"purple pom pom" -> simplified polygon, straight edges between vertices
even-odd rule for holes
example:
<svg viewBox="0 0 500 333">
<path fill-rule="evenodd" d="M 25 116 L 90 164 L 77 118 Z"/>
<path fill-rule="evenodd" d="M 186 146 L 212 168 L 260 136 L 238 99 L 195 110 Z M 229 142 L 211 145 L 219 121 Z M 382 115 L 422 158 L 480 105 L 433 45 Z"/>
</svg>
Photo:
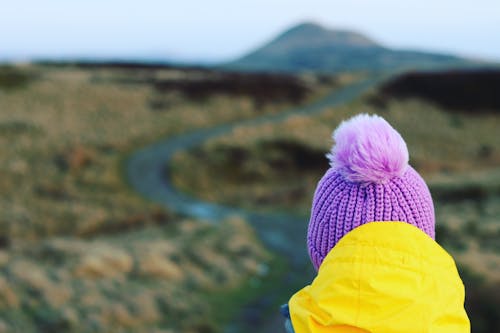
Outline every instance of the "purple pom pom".
<svg viewBox="0 0 500 333">
<path fill-rule="evenodd" d="M 401 136 L 389 123 L 379 116 L 375 115 L 360 114 L 346 121 L 342 122 L 336 130 L 332 134 L 335 144 L 332 148 L 331 153 L 327 155 L 330 161 L 331 167 L 344 176 L 346 180 L 353 182 L 360 183 L 372 182 L 377 183 L 383 183 L 394 177 L 403 175 L 408 165 L 409 157 L 407 147 Z"/>
</svg>

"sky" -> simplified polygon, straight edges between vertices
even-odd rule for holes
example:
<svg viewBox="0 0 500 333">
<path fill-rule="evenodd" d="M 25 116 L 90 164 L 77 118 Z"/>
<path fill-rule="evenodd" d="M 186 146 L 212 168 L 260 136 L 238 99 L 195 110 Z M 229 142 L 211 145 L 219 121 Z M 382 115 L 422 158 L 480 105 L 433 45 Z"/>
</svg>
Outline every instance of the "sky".
<svg viewBox="0 0 500 333">
<path fill-rule="evenodd" d="M 351 29 L 365 34 L 386 46 L 400 49 L 405 48 L 442 52 L 490 60 L 500 60 L 500 0 L 419 0 L 306 0 L 301 1 L 291 0 L 144 0 L 140 1 L 120 0 L 0 0 L 0 59 L 12 59 L 25 60 L 35 57 L 54 58 L 76 57 L 119 58 L 147 57 L 152 58 L 207 62 L 223 61 L 233 59 L 269 41 L 272 37 L 295 24 L 306 21 L 313 21 L 330 28 Z"/>
</svg>

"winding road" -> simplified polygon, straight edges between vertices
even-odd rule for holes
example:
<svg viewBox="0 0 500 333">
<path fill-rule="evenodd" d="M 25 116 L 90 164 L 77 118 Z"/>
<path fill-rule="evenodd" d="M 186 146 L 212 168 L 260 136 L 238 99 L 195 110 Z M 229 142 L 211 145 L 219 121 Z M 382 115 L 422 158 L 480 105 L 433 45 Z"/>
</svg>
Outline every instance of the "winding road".
<svg viewBox="0 0 500 333">
<path fill-rule="evenodd" d="M 166 206 L 170 210 L 191 217 L 204 219 L 216 223 L 230 216 L 241 216 L 251 224 L 262 241 L 268 248 L 288 259 L 289 272 L 283 279 L 283 287 L 309 284 L 313 274 L 305 246 L 305 241 L 307 226 L 307 217 L 273 213 L 259 213 L 203 201 L 183 193 L 174 187 L 170 178 L 164 176 L 174 154 L 201 144 L 209 139 L 228 133 L 237 126 L 250 126 L 274 122 L 280 122 L 293 115 L 310 115 L 319 113 L 326 108 L 350 102 L 364 92 L 381 82 L 385 76 L 374 76 L 339 89 L 308 105 L 272 115 L 266 115 L 249 120 L 239 121 L 206 129 L 201 129 L 165 139 L 140 149 L 132 154 L 126 163 L 126 175 L 130 184 L 138 193 L 151 200 Z M 228 326 L 225 332 L 241 332 L 243 327 L 251 325 L 254 332 L 280 332 L 281 319 L 278 313 L 272 319 L 265 315 L 263 309 L 277 302 L 286 302 L 271 293 L 261 297 L 241 310 L 241 315 Z M 290 289 L 290 296 L 296 290 Z"/>
</svg>

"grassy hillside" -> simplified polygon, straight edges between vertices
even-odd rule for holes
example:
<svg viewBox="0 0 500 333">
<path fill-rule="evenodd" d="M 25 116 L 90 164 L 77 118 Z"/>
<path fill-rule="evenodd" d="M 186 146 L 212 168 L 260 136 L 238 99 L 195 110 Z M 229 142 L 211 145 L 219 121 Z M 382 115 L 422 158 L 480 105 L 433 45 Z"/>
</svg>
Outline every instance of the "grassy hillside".
<svg viewBox="0 0 500 333">
<path fill-rule="evenodd" d="M 152 142 L 184 132 L 283 111 L 293 106 L 305 104 L 360 77 L 352 74 L 339 76 L 303 74 L 299 76 L 258 73 L 245 74 L 204 69 L 121 63 L 95 63 L 4 66 L 0 70 L 0 190 L 0 332 L 219 332 L 227 321 L 238 316 L 241 306 L 279 283 L 286 273 L 283 261 L 265 249 L 244 220 L 231 218 L 216 225 L 176 215 L 167 209 L 139 197 L 127 184 L 123 174 L 124 162 L 134 150 Z M 458 259 L 467 289 L 469 312 L 473 315 L 474 332 L 490 332 L 498 328 L 499 239 L 500 143 L 496 133 L 500 120 L 497 112 L 456 112 L 414 97 L 404 99 L 374 92 L 349 105 L 327 110 L 315 117 L 295 116 L 277 125 L 265 124 L 253 127 L 238 127 L 229 136 L 221 137 L 176 158 L 170 174 L 181 189 L 204 199 L 262 210 L 285 210 L 307 215 L 316 182 L 328 166 L 324 155 L 330 147 L 330 133 L 340 120 L 360 111 L 380 113 L 396 126 L 408 142 L 412 163 L 428 180 L 436 202 L 438 240 Z M 369 41 L 354 38 L 354 42 L 363 44 Z"/>
<path fill-rule="evenodd" d="M 262 71 L 301 72 L 305 71 L 322 72 L 375 71 L 415 68 L 425 68 L 470 65 L 470 61 L 451 55 L 409 50 L 396 50 L 388 48 L 355 31 L 337 30 L 329 29 L 314 23 L 306 22 L 290 28 L 259 48 L 223 66 L 227 68 L 249 71 Z"/>
<path fill-rule="evenodd" d="M 436 104 L 444 109 L 473 113 L 488 113 L 500 111 L 500 68 L 482 68 L 484 69 L 454 70 L 422 73 L 416 72 L 407 73 L 396 78 L 388 82 L 381 87 L 379 94 L 372 100 L 375 103 L 383 104 L 388 99 L 422 99 L 430 103 Z"/>
</svg>

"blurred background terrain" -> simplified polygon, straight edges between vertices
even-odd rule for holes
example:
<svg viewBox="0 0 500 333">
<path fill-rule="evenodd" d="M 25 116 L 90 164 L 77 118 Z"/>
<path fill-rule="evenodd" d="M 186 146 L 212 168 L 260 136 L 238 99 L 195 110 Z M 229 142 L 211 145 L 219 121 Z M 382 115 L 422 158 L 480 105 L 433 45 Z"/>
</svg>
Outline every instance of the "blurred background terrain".
<svg viewBox="0 0 500 333">
<path fill-rule="evenodd" d="M 41 30 L 38 40 L 29 40 L 29 24 L 0 38 L 0 298 L 0 332 L 279 332 L 283 326 L 277 310 L 296 290 L 309 283 L 314 274 L 306 256 L 305 235 L 314 186 L 329 166 L 325 155 L 331 147 L 330 133 L 342 120 L 361 112 L 376 113 L 388 120 L 405 138 L 410 152 L 410 162 L 428 182 L 436 207 L 436 240 L 455 257 L 466 288 L 466 306 L 472 322 L 472 332 L 500 332 L 500 53 L 492 41 L 483 45 L 471 26 L 467 34 L 436 43 L 461 17 L 450 15 L 449 29 L 433 31 L 424 38 L 406 31 L 403 22 L 387 22 L 386 40 L 393 39 L 391 46 L 353 28 L 335 28 L 334 14 L 325 15 L 324 3 L 310 3 L 317 8 L 307 21 L 282 4 L 255 12 L 248 8 L 248 22 L 241 18 L 241 28 L 229 18 L 221 23 L 221 31 L 242 29 L 237 39 L 229 32 L 204 48 L 201 24 L 220 15 L 222 2 L 207 11 L 209 15 L 176 31 L 182 38 L 166 34 L 181 55 L 168 56 L 163 52 L 144 52 L 143 26 L 129 31 L 106 46 L 106 39 L 115 31 L 108 18 L 122 28 L 135 26 L 120 14 L 134 12 L 126 5 L 117 13 L 102 5 L 102 13 L 115 13 L 104 19 L 97 15 L 93 26 L 78 26 L 78 19 L 95 12 L 96 7 L 59 5 L 51 24 L 47 19 L 50 7 L 28 9 L 22 17 Z M 147 2 L 137 10 L 137 20 L 148 10 L 154 24 L 171 15 L 161 11 L 151 14 L 156 4 Z M 487 17 L 497 6 L 489 3 L 482 22 L 497 22 L 480 31 L 484 35 L 500 29 L 499 16 Z M 0 26 L 6 32 L 14 18 L 15 6 L 5 9 Z M 145 192 L 136 185 L 148 183 L 150 166 L 154 166 L 153 184 Z M 414 23 L 423 32 L 438 24 L 430 14 L 428 24 Z M 230 54 L 230 44 L 246 43 L 239 55 Z M 147 151 L 151 153 L 134 169 L 132 162 Z M 255 34 L 243 39 L 245 28 L 262 35 L 259 44 Z M 353 16 L 365 30 L 372 21 Z M 282 15 L 281 25 L 269 25 L 272 18 Z M 157 25 L 148 38 L 158 41 Z M 468 7 L 456 7 L 457 13 L 476 10 Z M 260 13 L 263 25 L 251 17 Z M 356 21 L 342 24 L 357 27 Z"/>
</svg>

